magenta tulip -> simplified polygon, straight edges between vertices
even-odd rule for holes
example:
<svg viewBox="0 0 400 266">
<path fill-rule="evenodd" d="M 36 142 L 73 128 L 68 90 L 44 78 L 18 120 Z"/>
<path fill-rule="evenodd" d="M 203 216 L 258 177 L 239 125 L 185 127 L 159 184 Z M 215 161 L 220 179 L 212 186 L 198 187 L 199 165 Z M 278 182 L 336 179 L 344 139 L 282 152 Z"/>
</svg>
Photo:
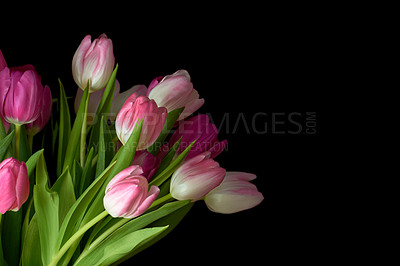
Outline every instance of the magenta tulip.
<svg viewBox="0 0 400 266">
<path fill-rule="evenodd" d="M 179 70 L 173 74 L 163 77 L 165 78 L 158 77 L 153 80 L 149 86 L 147 92 L 147 96 L 151 99 L 155 100 L 158 106 L 166 108 L 168 112 L 184 107 L 185 107 L 178 120 L 181 120 L 185 118 L 190 115 L 198 109 L 204 104 L 204 99 L 199 99 L 199 95 L 197 91 L 193 88 L 193 84 L 191 82 L 189 73 L 185 70 Z"/>
<path fill-rule="evenodd" d="M 1 114 L 7 122 L 19 125 L 30 123 L 36 120 L 39 116 L 42 109 L 42 99 L 44 90 L 39 76 L 32 65 L 24 65 L 26 66 L 12 68 L 10 69 L 6 67 L 0 73 L 0 110 Z"/>
<path fill-rule="evenodd" d="M 137 149 L 142 150 L 146 149 L 154 143 L 158 137 L 165 123 L 167 114 L 167 110 L 162 107 L 158 107 L 156 103 L 145 96 L 140 96 L 136 93 L 133 93 L 126 101 L 117 116 L 115 125 L 116 129 L 116 133 L 120 141 L 124 144 L 127 142 L 136 124 L 140 122 L 143 118 L 143 125 Z"/>
<path fill-rule="evenodd" d="M 89 82 L 89 90 L 92 92 L 99 90 L 105 87 L 113 71 L 115 60 L 113 52 L 113 45 L 111 39 L 107 38 L 106 34 L 102 34 L 100 37 L 91 42 L 91 36 L 87 35 L 82 41 L 73 58 L 72 67 L 73 77 L 77 85 L 84 91 Z"/>
<path fill-rule="evenodd" d="M 1 50 L 0 51 L 0 71 L 2 71 L 6 66 L 7 68 L 7 64 Z"/>
<path fill-rule="evenodd" d="M 29 179 L 27 169 L 25 162 L 20 162 L 13 158 L 8 158 L 3 161 L 0 164 L 0 213 L 3 214 L 9 210 L 14 211 L 18 211 L 28 198 L 30 186 L 29 185 Z"/>
<path fill-rule="evenodd" d="M 218 138 L 218 129 L 214 124 L 210 123 L 210 118 L 206 115 L 202 114 L 193 117 L 180 123 L 179 127 L 177 129 L 171 137 L 169 143 L 170 148 L 181 138 L 182 138 L 180 147 L 178 149 L 177 154 L 179 154 L 185 150 L 194 140 L 197 140 L 188 154 L 186 160 L 194 157 L 206 151 L 210 152 L 210 157 L 214 158 L 222 152 L 225 148 L 227 144 L 227 140 L 219 141 Z"/>
<path fill-rule="evenodd" d="M 127 168 L 115 176 L 107 185 L 105 195 L 103 200 L 106 211 L 113 217 L 133 218 L 139 216 L 147 210 L 157 197 L 160 191 L 157 186 L 151 186 L 150 190 L 148 190 L 148 182 L 146 178 L 142 176 L 143 172 L 140 166 L 135 165 Z"/>
<path fill-rule="evenodd" d="M 209 158 L 210 153 L 206 152 L 195 157 L 183 163 L 174 173 L 171 178 L 170 191 L 172 197 L 178 200 L 189 200 L 196 201 L 202 198 L 221 183 L 225 175 L 225 169 L 221 168 L 217 162 Z"/>
<path fill-rule="evenodd" d="M 140 165 L 143 171 L 143 176 L 145 176 L 149 182 L 157 170 L 161 163 L 160 159 L 149 152 L 145 150 L 141 150 L 143 151 L 136 151 L 135 156 L 132 162 L 132 165 Z"/>
<path fill-rule="evenodd" d="M 254 180 L 257 177 L 253 174 L 238 172 L 227 172 L 225 177 L 222 183 L 205 196 L 205 203 L 211 211 L 219 213 L 228 214 L 237 212 L 252 208 L 261 203 L 264 198 L 262 194 L 258 191 L 256 186 L 248 181 Z"/>
<path fill-rule="evenodd" d="M 36 120 L 31 123 L 25 125 L 27 134 L 33 136 L 40 132 L 45 127 L 49 120 L 51 116 L 52 106 L 52 97 L 50 89 L 47 85 L 44 88 L 44 92 L 42 100 L 42 106 L 41 111 L 39 116 Z"/>
</svg>

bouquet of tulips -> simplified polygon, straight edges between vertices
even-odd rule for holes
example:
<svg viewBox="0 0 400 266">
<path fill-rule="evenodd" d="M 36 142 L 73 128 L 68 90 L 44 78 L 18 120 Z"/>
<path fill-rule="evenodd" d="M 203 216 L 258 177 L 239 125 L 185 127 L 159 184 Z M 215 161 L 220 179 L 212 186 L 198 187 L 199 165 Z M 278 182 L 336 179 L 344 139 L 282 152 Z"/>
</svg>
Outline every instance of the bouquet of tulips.
<svg viewBox="0 0 400 266">
<path fill-rule="evenodd" d="M 253 174 L 240 172 L 227 172 L 213 159 L 225 149 L 226 141 L 219 141 L 217 127 L 211 123 L 207 115 L 192 115 L 205 103 L 194 88 L 187 71 L 180 70 L 170 75 L 155 78 L 148 86 L 137 85 L 124 92 L 120 92 L 112 41 L 103 34 L 92 42 L 90 36 L 85 37 L 76 51 L 72 61 L 73 78 L 78 86 L 75 101 L 75 119 L 71 119 L 68 100 L 63 85 L 59 80 L 59 98 L 53 99 L 49 86 L 43 86 L 40 77 L 33 66 L 8 67 L 3 55 L 0 51 L 0 163 L 0 265 L 34 265 L 103 265 L 118 264 L 159 241 L 177 225 L 197 201 L 203 201 L 211 211 L 219 213 L 233 213 L 254 207 L 263 200 L 263 196 L 250 181 L 257 177 Z M 51 141 L 50 150 L 32 150 Z M 49 168 L 46 164 L 46 160 L 55 162 Z"/>
</svg>

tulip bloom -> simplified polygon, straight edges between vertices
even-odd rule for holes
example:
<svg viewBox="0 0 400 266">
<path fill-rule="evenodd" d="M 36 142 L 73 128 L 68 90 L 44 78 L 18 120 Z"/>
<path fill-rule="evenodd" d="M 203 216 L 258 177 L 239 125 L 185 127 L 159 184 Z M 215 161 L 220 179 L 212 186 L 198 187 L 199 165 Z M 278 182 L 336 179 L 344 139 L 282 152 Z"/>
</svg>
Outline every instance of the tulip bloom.
<svg viewBox="0 0 400 266">
<path fill-rule="evenodd" d="M 146 91 L 146 86 L 142 85 L 136 85 L 124 92 L 120 93 L 120 83 L 116 80 L 113 98 L 110 111 L 108 118 L 110 120 L 114 123 L 116 116 L 129 96 L 136 92 L 139 95 L 145 95 Z M 104 88 L 95 92 L 91 93 L 89 100 L 88 110 L 87 115 L 88 113 L 88 118 L 87 123 L 90 125 L 96 121 L 94 116 L 96 113 L 102 97 L 106 88 Z M 83 91 L 78 87 L 75 99 L 74 106 L 75 113 L 77 113 L 83 95 Z"/>
<path fill-rule="evenodd" d="M 197 140 L 188 154 L 186 160 L 194 157 L 206 151 L 210 152 L 210 157 L 214 158 L 218 155 L 223 151 L 227 144 L 227 140 L 218 141 L 218 129 L 214 124 L 210 123 L 210 119 L 207 115 L 201 114 L 203 115 L 198 115 L 191 118 L 182 122 L 174 133 L 171 137 L 169 142 L 170 148 L 182 137 L 181 144 L 176 153 L 179 154 L 185 150 L 194 140 Z"/>
<path fill-rule="evenodd" d="M 227 172 L 225 177 L 222 183 L 205 196 L 205 203 L 211 211 L 219 213 L 228 214 L 237 212 L 255 207 L 264 199 L 263 195 L 258 191 L 256 186 L 248 181 L 254 180 L 257 177 L 253 174 L 239 172 Z"/>
<path fill-rule="evenodd" d="M 127 168 L 115 176 L 109 183 L 106 188 L 105 196 L 103 200 L 106 211 L 113 217 L 133 218 L 139 216 L 147 210 L 158 196 L 160 189 L 156 186 L 151 186 L 150 190 L 148 190 L 148 182 L 146 178 L 141 175 L 143 172 L 140 166 L 135 165 Z"/>
<path fill-rule="evenodd" d="M 13 158 L 8 158 L 0 163 L 0 213 L 3 214 L 9 210 L 14 211 L 18 211 L 28 198 L 30 189 L 27 168 L 25 162 L 20 162 Z"/>
<path fill-rule="evenodd" d="M 111 39 L 107 38 L 106 34 L 102 34 L 100 37 L 91 42 L 91 36 L 87 35 L 82 41 L 73 58 L 72 65 L 72 69 L 73 77 L 77 85 L 84 91 L 89 81 L 89 91 L 92 92 L 99 90 L 105 87 L 113 71 L 115 60 L 113 52 L 113 45 Z"/>
<path fill-rule="evenodd" d="M 133 93 L 127 100 L 120 111 L 117 116 L 115 125 L 116 129 L 116 133 L 120 141 L 124 144 L 127 142 L 136 124 L 140 122 L 143 118 L 143 125 L 137 149 L 142 150 L 146 149 L 154 143 L 158 137 L 165 123 L 167 114 L 167 110 L 162 107 L 158 107 L 156 103 L 145 96 L 140 96 L 136 93 Z"/>
<path fill-rule="evenodd" d="M 170 112 L 180 108 L 185 107 L 178 120 L 182 120 L 200 108 L 204 103 L 204 99 L 199 99 L 199 95 L 197 91 L 193 88 L 193 85 L 190 80 L 190 76 L 186 70 L 179 70 L 171 75 L 165 76 L 164 78 L 158 77 L 151 82 L 147 91 L 147 96 L 152 99 L 156 102 L 158 106 L 164 107 Z"/>
<path fill-rule="evenodd" d="M 42 108 L 39 116 L 36 120 L 31 123 L 25 125 L 27 134 L 33 136 L 37 134 L 39 132 L 45 127 L 49 120 L 51 115 L 52 107 L 52 97 L 50 89 L 47 85 L 44 88 L 44 92 L 42 100 Z"/>
<path fill-rule="evenodd" d="M 143 171 L 143 176 L 145 176 L 149 182 L 157 170 L 161 163 L 160 159 L 149 152 L 145 150 L 141 151 L 136 151 L 135 156 L 132 162 L 132 165 L 140 165 Z"/>
<path fill-rule="evenodd" d="M 19 125 L 30 123 L 36 120 L 39 116 L 42 109 L 43 87 L 39 76 L 32 65 L 24 65 L 26 66 L 12 68 L 10 69 L 6 67 L 0 73 L 0 110 L 1 114 L 7 122 Z"/>
<path fill-rule="evenodd" d="M 0 49 L 0 71 L 2 71 L 6 66 L 7 68 L 7 64 L 3 55 Z"/>
<path fill-rule="evenodd" d="M 189 200 L 196 201 L 202 198 L 221 183 L 225 175 L 225 169 L 221 168 L 217 162 L 209 158 L 210 153 L 204 153 L 193 158 L 183 163 L 174 173 L 171 178 L 170 191 L 172 197 L 178 200 Z"/>
</svg>

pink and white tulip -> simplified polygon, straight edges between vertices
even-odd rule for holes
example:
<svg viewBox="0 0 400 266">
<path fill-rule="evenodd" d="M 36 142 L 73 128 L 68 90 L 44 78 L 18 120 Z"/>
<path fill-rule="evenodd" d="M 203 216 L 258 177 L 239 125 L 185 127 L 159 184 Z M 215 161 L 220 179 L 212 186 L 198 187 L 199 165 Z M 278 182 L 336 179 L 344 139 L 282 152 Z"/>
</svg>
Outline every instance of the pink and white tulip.
<svg viewBox="0 0 400 266">
<path fill-rule="evenodd" d="M 142 167 L 143 173 L 142 175 L 146 177 L 149 182 L 159 167 L 161 163 L 160 159 L 149 152 L 145 150 L 141 150 L 143 151 L 136 151 L 135 156 L 132 162 L 132 165 L 138 165 Z"/>
<path fill-rule="evenodd" d="M 115 59 L 113 52 L 113 48 L 112 39 L 107 38 L 106 34 L 102 34 L 91 43 L 91 36 L 87 35 L 82 41 L 73 58 L 72 65 L 72 69 L 73 77 L 77 85 L 83 90 L 85 89 L 89 82 L 89 91 L 92 92 L 99 90 L 105 87 L 114 69 Z"/>
<path fill-rule="evenodd" d="M 45 127 L 49 120 L 51 116 L 52 106 L 52 95 L 49 87 L 47 85 L 44 87 L 44 91 L 42 101 L 42 106 L 41 111 L 38 118 L 34 121 L 30 123 L 25 125 L 26 131 L 27 134 L 32 136 L 35 135 L 41 131 Z"/>
<path fill-rule="evenodd" d="M 124 92 L 120 93 L 120 83 L 116 80 L 114 93 L 110 111 L 108 115 L 108 119 L 113 122 L 115 121 L 117 115 L 121 109 L 123 105 L 129 96 L 136 92 L 139 95 L 145 95 L 146 91 L 146 86 L 142 85 L 136 85 Z M 90 125 L 94 123 L 96 118 L 95 115 L 105 90 L 104 88 L 95 92 L 91 93 L 89 100 L 88 111 L 88 118 L 87 123 Z M 75 99 L 74 106 L 75 113 L 77 113 L 83 95 L 83 91 L 78 87 Z"/>
<path fill-rule="evenodd" d="M 222 152 L 225 148 L 227 144 L 227 140 L 219 141 L 218 138 L 218 130 L 216 126 L 210 122 L 208 115 L 201 114 L 193 117 L 182 122 L 174 133 L 171 137 L 169 143 L 170 148 L 181 138 L 182 138 L 180 147 L 178 148 L 177 153 L 178 154 L 182 153 L 195 139 L 196 141 L 186 158 L 187 160 L 196 156 L 204 152 L 210 152 L 210 157 L 214 158 Z"/>
<path fill-rule="evenodd" d="M 7 122 L 20 125 L 30 123 L 36 120 L 39 116 L 42 109 L 42 101 L 44 90 L 39 76 L 32 65 L 24 65 L 26 66 L 12 68 L 10 69 L 6 67 L 0 73 L 0 110 L 1 114 Z"/>
<path fill-rule="evenodd" d="M 172 75 L 168 75 L 163 78 L 159 77 L 155 78 L 151 83 L 147 91 L 147 96 L 151 99 L 155 100 L 158 106 L 164 107 L 170 112 L 180 108 L 185 107 L 178 119 L 179 121 L 187 117 L 200 108 L 204 103 L 204 99 L 199 99 L 199 95 L 197 91 L 193 88 L 193 84 L 191 82 L 189 73 L 185 70 L 179 70 Z"/>
<path fill-rule="evenodd" d="M 0 213 L 3 214 L 8 211 L 18 211 L 28 198 L 30 186 L 29 185 L 29 179 L 27 169 L 25 162 L 20 162 L 13 158 L 7 158 L 0 163 Z"/>
<path fill-rule="evenodd" d="M 115 176 L 109 183 L 106 188 L 105 196 L 103 200 L 106 211 L 113 217 L 133 218 L 139 216 L 147 210 L 158 196 L 160 189 L 156 186 L 151 186 L 150 190 L 148 190 L 148 182 L 146 178 L 142 176 L 143 172 L 140 166 L 135 165 L 127 168 Z"/>
<path fill-rule="evenodd" d="M 226 214 L 234 213 L 255 207 L 256 206 L 261 203 L 264 198 L 262 194 L 258 191 L 256 186 L 248 181 L 254 180 L 257 177 L 253 174 L 240 172 L 227 172 L 225 177 L 222 183 L 205 196 L 205 202 L 209 209 L 214 212 Z"/>
<path fill-rule="evenodd" d="M 154 143 L 158 137 L 165 123 L 167 115 L 167 110 L 163 107 L 158 107 L 156 103 L 145 96 L 140 96 L 136 93 L 133 93 L 126 101 L 117 116 L 115 125 L 116 129 L 116 133 L 120 141 L 124 144 L 127 142 L 136 124 L 140 122 L 143 118 L 143 124 L 138 145 L 136 150 L 142 150 L 146 149 Z"/>
<path fill-rule="evenodd" d="M 217 162 L 209 158 L 210 154 L 211 153 L 207 152 L 197 156 L 183 163 L 174 173 L 171 178 L 170 191 L 172 197 L 178 200 L 189 200 L 196 201 L 201 199 L 209 192 L 220 184 L 224 178 L 225 174 L 225 169 L 221 168 Z"/>
</svg>

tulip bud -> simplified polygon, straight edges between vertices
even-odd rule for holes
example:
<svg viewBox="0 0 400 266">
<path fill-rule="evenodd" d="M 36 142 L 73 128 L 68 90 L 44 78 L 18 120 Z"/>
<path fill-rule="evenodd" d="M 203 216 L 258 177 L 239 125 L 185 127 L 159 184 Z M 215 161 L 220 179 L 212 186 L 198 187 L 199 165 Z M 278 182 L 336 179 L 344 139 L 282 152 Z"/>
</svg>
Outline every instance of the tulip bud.
<svg viewBox="0 0 400 266">
<path fill-rule="evenodd" d="M 148 190 L 148 182 L 146 178 L 141 175 L 143 172 L 140 166 L 135 165 L 127 168 L 115 176 L 109 183 L 106 188 L 105 196 L 103 200 L 106 211 L 114 218 L 118 217 L 131 218 L 137 217 L 146 211 L 157 197 L 160 191 L 157 186 L 151 186 L 150 190 Z"/>
<path fill-rule="evenodd" d="M 209 209 L 214 212 L 226 214 L 233 213 L 252 208 L 261 203 L 264 198 L 255 185 L 249 182 L 257 177 L 253 174 L 238 172 L 227 172 L 223 182 L 209 193 L 205 196 L 205 202 Z"/>
<path fill-rule="evenodd" d="M 132 162 L 132 165 L 140 165 L 143 171 L 143 176 L 145 176 L 149 182 L 157 170 L 161 163 L 160 159 L 149 152 L 145 150 L 141 151 L 136 151 L 135 156 Z"/>
<path fill-rule="evenodd" d="M 6 66 L 7 68 L 7 64 L 3 55 L 0 49 L 0 71 L 2 71 Z"/>
<path fill-rule="evenodd" d="M 171 137 L 169 142 L 170 148 L 182 137 L 181 144 L 177 150 L 177 154 L 182 153 L 195 139 L 196 141 L 186 158 L 187 160 L 207 151 L 210 152 L 210 158 L 214 158 L 222 152 L 226 146 L 227 140 L 222 141 L 218 141 L 218 129 L 214 124 L 210 123 L 210 118 L 206 115 L 202 114 L 193 117 L 180 123 L 179 127 L 177 129 Z"/>
<path fill-rule="evenodd" d="M 174 173 L 171 178 L 170 191 L 172 197 L 178 200 L 189 200 L 196 201 L 201 199 L 209 192 L 221 183 L 225 175 L 225 169 L 221 168 L 217 162 L 209 158 L 210 153 L 204 153 L 193 158 L 183 163 Z"/>
<path fill-rule="evenodd" d="M 2 115 L 7 122 L 20 125 L 30 123 L 37 119 L 42 109 L 43 87 L 40 80 L 40 76 L 36 72 L 32 65 L 24 65 L 26 66 L 12 68 L 10 69 L 6 67 L 0 73 L 0 111 Z"/>
<path fill-rule="evenodd" d="M 139 150 L 144 150 L 153 144 L 156 140 L 161 132 L 166 120 L 167 112 L 165 108 L 161 107 L 159 108 L 156 103 L 145 96 L 140 96 L 136 93 L 133 93 L 126 101 L 117 116 L 115 125 L 116 129 L 116 133 L 120 141 L 124 144 L 127 142 L 136 124 L 140 122 L 143 118 L 143 123 L 142 130 L 137 148 Z"/>
<path fill-rule="evenodd" d="M 28 198 L 30 189 L 27 168 L 25 162 L 20 162 L 13 158 L 8 158 L 0 163 L 0 213 L 3 214 L 9 210 L 14 211 L 18 211 Z"/>
<path fill-rule="evenodd" d="M 42 108 L 39 116 L 36 120 L 31 123 L 25 125 L 27 134 L 32 136 L 37 134 L 39 132 L 45 127 L 49 120 L 51 115 L 52 107 L 52 97 L 50 89 L 47 85 L 44 88 L 44 94 L 42 100 Z"/>
<path fill-rule="evenodd" d="M 190 115 L 198 109 L 204 104 L 204 99 L 199 99 L 199 95 L 197 91 L 193 88 L 193 85 L 190 80 L 190 76 L 186 70 L 179 70 L 173 74 L 166 76 L 160 80 L 160 77 L 158 77 L 151 82 L 147 91 L 148 98 L 155 100 L 158 106 L 165 107 L 168 112 L 184 107 L 185 107 L 178 120 L 181 120 L 185 118 Z"/>
<path fill-rule="evenodd" d="M 89 90 L 92 92 L 99 90 L 105 87 L 113 71 L 115 60 L 113 52 L 113 45 L 111 39 L 107 38 L 106 34 L 102 34 L 100 37 L 91 42 L 91 36 L 87 35 L 82 41 L 73 58 L 72 67 L 73 77 L 77 85 L 84 91 L 89 81 Z"/>
</svg>

